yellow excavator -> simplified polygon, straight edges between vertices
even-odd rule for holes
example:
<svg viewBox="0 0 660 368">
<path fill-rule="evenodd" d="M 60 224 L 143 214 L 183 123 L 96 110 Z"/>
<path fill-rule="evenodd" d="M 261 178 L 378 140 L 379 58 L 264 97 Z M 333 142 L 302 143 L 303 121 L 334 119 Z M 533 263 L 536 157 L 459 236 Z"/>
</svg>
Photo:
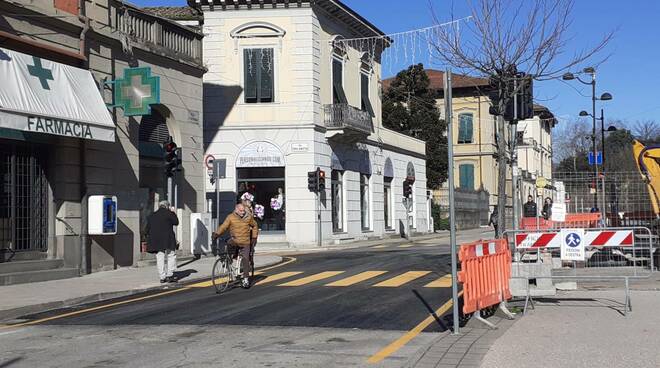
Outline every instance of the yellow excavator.
<svg viewBox="0 0 660 368">
<path fill-rule="evenodd" d="M 633 144 L 633 151 L 635 156 L 635 160 L 638 168 L 647 185 L 651 203 L 657 219 L 660 216 L 660 209 L 659 205 L 660 199 L 660 145 L 652 145 L 646 146 L 639 141 L 635 140 Z"/>
</svg>

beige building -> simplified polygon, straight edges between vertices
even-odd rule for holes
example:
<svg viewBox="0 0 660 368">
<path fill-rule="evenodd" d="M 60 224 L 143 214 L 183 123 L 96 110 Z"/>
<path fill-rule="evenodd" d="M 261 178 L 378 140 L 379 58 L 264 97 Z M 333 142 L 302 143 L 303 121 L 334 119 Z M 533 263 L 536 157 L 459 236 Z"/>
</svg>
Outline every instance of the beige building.
<svg viewBox="0 0 660 368">
<path fill-rule="evenodd" d="M 552 191 L 548 188 L 544 189 L 540 192 L 537 191 L 536 182 L 538 178 L 544 178 L 551 182 L 552 174 L 552 130 L 557 123 L 557 121 L 551 111 L 544 106 L 538 105 L 534 105 L 534 118 L 525 120 L 519 122 L 517 128 L 517 151 L 519 172 L 520 194 L 522 201 L 526 201 L 529 195 L 536 196 L 537 194 L 543 198 L 549 197 L 552 198 Z"/>
<path fill-rule="evenodd" d="M 4 117 L 27 118 L 29 123 L 22 129 L 6 123 L 12 120 L 0 119 L 0 181 L 0 250 L 4 263 L 0 263 L 0 284 L 68 277 L 88 272 L 135 265 L 154 256 L 141 252 L 140 244 L 146 217 L 167 194 L 162 144 L 170 135 L 182 150 L 182 170 L 175 175 L 177 210 L 181 222 L 177 231 L 182 253 L 190 253 L 190 213 L 205 211 L 203 157 L 202 86 L 205 69 L 202 63 L 202 34 L 168 20 L 151 15 L 122 1 L 108 0 L 80 1 L 54 0 L 0 1 L 0 55 L 1 71 L 18 70 L 28 94 L 23 102 L 29 105 L 43 104 L 43 109 L 0 112 Z M 117 196 L 116 235 L 86 235 L 88 228 L 87 198 L 93 195 Z M 123 93 L 131 99 L 130 105 L 118 107 L 113 95 L 125 71 L 137 67 L 149 72 L 149 79 L 131 78 Z M 155 98 L 157 92 L 161 103 L 150 103 L 150 111 L 129 116 L 125 107 L 142 105 L 142 98 Z M 46 108 L 81 116 L 91 110 L 98 111 L 103 119 L 86 119 L 74 120 L 46 112 Z M 74 101 L 78 89 L 85 90 L 87 94 Z M 156 77 L 160 86 L 146 89 Z M 83 78 L 65 80 L 70 72 Z M 81 128 L 90 127 L 90 134 L 80 134 Z M 22 94 L 6 93 L 11 98 Z"/>
<path fill-rule="evenodd" d="M 261 223 L 260 247 L 293 247 L 324 243 L 340 243 L 362 239 L 399 236 L 409 215 L 415 232 L 429 231 L 429 200 L 426 190 L 424 142 L 383 128 L 381 117 L 381 48 L 359 48 L 343 40 L 366 37 L 385 37 L 380 30 L 339 1 L 249 1 L 241 0 L 213 1 L 203 0 L 191 4 L 203 12 L 204 62 L 208 69 L 204 79 L 205 154 L 216 159 L 226 159 L 227 165 L 226 178 L 219 180 L 220 200 L 216 203 L 213 184 L 206 182 L 208 209 L 225 216 L 241 196 L 253 196 L 255 203 L 264 207 L 264 217 Z M 326 186 L 319 196 L 309 190 L 307 175 L 318 167 L 326 174 Z M 413 206 L 409 214 L 402 204 L 403 181 L 408 177 L 415 177 Z M 179 21 L 188 21 L 191 17 L 179 17 Z M 320 213 L 320 238 L 317 217 Z"/>
<path fill-rule="evenodd" d="M 489 114 L 491 104 L 488 95 L 488 79 L 478 78 L 457 74 L 452 74 L 452 97 L 454 167 L 454 187 L 463 192 L 459 196 L 465 203 L 461 204 L 467 213 L 476 213 L 480 218 L 479 223 L 486 225 L 488 217 L 484 207 L 471 202 L 479 201 L 485 198 L 485 193 L 474 194 L 470 191 L 487 192 L 489 212 L 498 202 L 497 186 L 498 182 L 497 141 L 497 121 L 496 116 Z M 518 124 L 518 163 L 520 174 L 521 197 L 526 200 L 527 194 L 532 192 L 536 178 L 540 176 L 551 178 L 552 141 L 551 130 L 556 123 L 550 111 L 543 106 L 535 105 L 533 119 L 522 121 Z M 438 97 L 436 101 L 443 119 L 446 115 L 444 102 L 444 72 L 427 68 L 427 74 L 430 80 L 430 88 L 435 91 Z M 434 191 L 434 200 L 442 205 L 448 205 L 446 184 L 442 189 Z M 507 170 L 507 204 L 511 205 L 511 170 Z M 508 123 L 505 131 L 510 132 Z M 510 140 L 507 132 L 506 142 Z M 391 79 L 384 82 L 387 86 Z"/>
</svg>

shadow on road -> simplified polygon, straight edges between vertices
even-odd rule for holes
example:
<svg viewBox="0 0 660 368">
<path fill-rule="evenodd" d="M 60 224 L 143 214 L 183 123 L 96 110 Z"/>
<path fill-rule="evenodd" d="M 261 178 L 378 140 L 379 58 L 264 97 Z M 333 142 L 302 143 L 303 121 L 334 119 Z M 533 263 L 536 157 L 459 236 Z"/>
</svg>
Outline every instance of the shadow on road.
<svg viewBox="0 0 660 368">
<path fill-rule="evenodd" d="M 439 326 L 442 332 L 448 330 L 447 326 L 436 313 L 434 310 L 424 298 L 417 290 L 413 289 L 412 291 L 415 296 L 420 300 L 427 310 L 434 318 L 436 322 Z"/>
<path fill-rule="evenodd" d="M 174 277 L 178 279 L 176 280 L 180 280 L 184 279 L 194 273 L 198 273 L 198 271 L 194 269 L 186 269 L 188 270 L 179 271 L 175 271 L 174 273 Z"/>
<path fill-rule="evenodd" d="M 23 357 L 16 357 L 4 362 L 0 362 L 0 368 L 10 367 L 12 365 L 24 359 Z"/>
</svg>

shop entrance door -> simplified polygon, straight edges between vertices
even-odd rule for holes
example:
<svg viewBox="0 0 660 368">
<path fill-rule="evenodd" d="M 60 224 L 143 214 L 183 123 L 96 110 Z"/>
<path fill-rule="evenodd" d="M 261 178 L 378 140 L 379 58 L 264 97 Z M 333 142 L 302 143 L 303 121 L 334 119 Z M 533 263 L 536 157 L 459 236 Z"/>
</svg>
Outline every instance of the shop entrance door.
<svg viewBox="0 0 660 368">
<path fill-rule="evenodd" d="M 48 248 L 48 183 L 46 175 L 46 155 L 44 151 L 34 146 L 26 146 L 0 141 L 0 250 L 15 252 L 27 252 L 32 251 L 45 252 Z"/>
</svg>

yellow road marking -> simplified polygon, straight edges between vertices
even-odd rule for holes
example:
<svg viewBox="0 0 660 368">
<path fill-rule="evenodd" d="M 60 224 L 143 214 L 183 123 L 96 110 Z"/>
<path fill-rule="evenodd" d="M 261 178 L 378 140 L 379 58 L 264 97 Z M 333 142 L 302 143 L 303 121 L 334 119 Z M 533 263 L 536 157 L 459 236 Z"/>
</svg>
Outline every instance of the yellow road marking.
<svg viewBox="0 0 660 368">
<path fill-rule="evenodd" d="M 82 314 L 90 312 L 104 309 L 109 308 L 115 306 L 122 305 L 138 301 L 150 299 L 183 291 L 189 289 L 186 287 L 182 288 L 176 289 L 160 293 L 142 297 L 122 301 L 103 305 L 95 307 L 54 316 L 18 324 L 11 325 L 0 327 L 0 329 L 12 328 L 31 325 L 37 324 L 53 320 Z"/>
<path fill-rule="evenodd" d="M 325 285 L 326 286 L 340 287 L 352 285 L 381 275 L 388 271 L 366 271 L 356 275 L 336 281 Z"/>
<path fill-rule="evenodd" d="M 327 271 L 323 272 L 291 281 L 283 284 L 277 286 L 299 286 L 311 283 L 317 281 L 335 276 L 344 272 L 345 271 Z"/>
<path fill-rule="evenodd" d="M 430 315 L 411 330 L 369 358 L 367 363 L 378 363 L 384 359 L 397 351 L 404 346 L 435 321 L 434 315 Z M 435 316 L 440 317 L 450 309 L 453 305 L 453 300 L 451 299 L 435 311 Z M 458 296 L 462 295 L 462 290 L 458 295 Z"/>
<path fill-rule="evenodd" d="M 380 249 L 389 247 L 389 245 L 379 245 L 371 247 L 373 249 Z"/>
<path fill-rule="evenodd" d="M 103 305 L 91 308 L 84 309 L 77 311 L 62 314 L 32 321 L 17 324 L 7 325 L 0 325 L 0 330 L 8 329 L 37 324 L 49 321 L 73 316 L 117 306 L 139 301 L 146 300 L 183 291 L 191 289 L 191 286 L 184 287 L 146 296 Z M 296 258 L 292 257 L 287 257 L 288 261 L 272 266 L 266 268 L 260 269 L 259 273 L 268 270 L 284 266 L 296 261 Z"/>
<path fill-rule="evenodd" d="M 407 244 L 403 244 L 398 246 L 398 248 L 409 248 L 415 246 L 415 244 L 414 243 L 411 243 Z"/>
<path fill-rule="evenodd" d="M 374 285 L 374 287 L 397 287 L 409 282 L 426 275 L 432 271 L 410 271 L 405 273 L 387 280 L 386 280 Z"/>
<path fill-rule="evenodd" d="M 452 274 L 448 274 L 443 276 L 436 280 L 424 285 L 424 287 L 431 288 L 444 288 L 451 287 L 452 285 Z"/>
<path fill-rule="evenodd" d="M 254 284 L 256 285 L 254 286 L 264 284 L 277 281 L 283 279 L 303 273 L 302 271 L 294 271 L 292 272 L 284 272 L 266 277 L 266 278 Z"/>
</svg>

